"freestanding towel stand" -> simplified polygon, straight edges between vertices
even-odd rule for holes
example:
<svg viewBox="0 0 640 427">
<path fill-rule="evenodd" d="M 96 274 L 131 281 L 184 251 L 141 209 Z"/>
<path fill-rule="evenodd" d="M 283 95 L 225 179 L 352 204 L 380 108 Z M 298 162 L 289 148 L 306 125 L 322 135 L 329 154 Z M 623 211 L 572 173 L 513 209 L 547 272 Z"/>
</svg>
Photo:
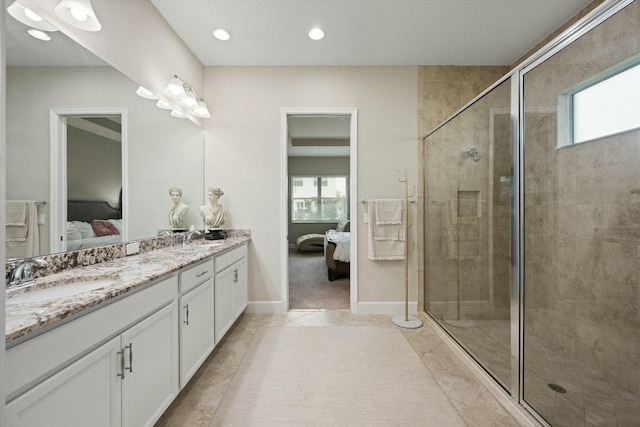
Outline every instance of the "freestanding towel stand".
<svg viewBox="0 0 640 427">
<path fill-rule="evenodd" d="M 405 203 L 403 216 L 405 229 L 404 262 L 405 294 L 405 311 L 404 315 L 396 315 L 392 317 L 393 323 L 400 327 L 414 329 L 422 326 L 422 321 L 418 318 L 414 316 L 410 316 L 408 313 L 409 285 L 408 280 L 408 242 L 409 236 L 408 229 L 409 227 L 408 218 L 409 197 L 413 197 L 415 194 L 415 187 L 412 195 L 408 195 L 408 185 L 407 172 L 405 168 L 404 175 L 404 179 L 401 179 L 398 172 L 398 181 L 404 183 L 404 199 Z"/>
</svg>

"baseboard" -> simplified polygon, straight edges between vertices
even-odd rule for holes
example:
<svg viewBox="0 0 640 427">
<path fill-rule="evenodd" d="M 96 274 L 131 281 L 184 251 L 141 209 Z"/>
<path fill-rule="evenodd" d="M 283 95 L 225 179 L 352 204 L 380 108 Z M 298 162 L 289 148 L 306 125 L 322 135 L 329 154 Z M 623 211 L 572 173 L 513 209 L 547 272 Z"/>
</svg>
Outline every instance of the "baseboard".
<svg viewBox="0 0 640 427">
<path fill-rule="evenodd" d="M 405 310 L 405 302 L 357 302 L 357 314 L 387 314 L 389 315 L 404 314 Z M 409 301 L 408 308 L 409 314 L 417 313 L 417 302 L 413 301 Z"/>
<path fill-rule="evenodd" d="M 356 305 L 356 313 L 361 314 L 386 314 L 390 315 L 403 314 L 405 310 L 405 302 L 358 302 Z M 289 311 L 284 305 L 282 301 L 249 301 L 245 313 L 281 313 Z M 413 301 L 408 304 L 409 315 L 417 312 L 417 302 Z"/>
<path fill-rule="evenodd" d="M 288 309 L 284 307 L 283 301 L 249 301 L 246 309 L 245 310 L 246 313 L 279 313 L 286 312 Z"/>
</svg>

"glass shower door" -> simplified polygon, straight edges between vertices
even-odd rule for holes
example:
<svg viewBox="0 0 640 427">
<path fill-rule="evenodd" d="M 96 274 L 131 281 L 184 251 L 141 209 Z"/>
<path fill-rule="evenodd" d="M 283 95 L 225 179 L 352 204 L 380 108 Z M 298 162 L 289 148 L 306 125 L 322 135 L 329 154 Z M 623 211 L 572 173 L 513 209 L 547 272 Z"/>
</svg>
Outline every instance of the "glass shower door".
<svg viewBox="0 0 640 427">
<path fill-rule="evenodd" d="M 511 131 L 510 80 L 506 80 L 472 105 L 425 138 L 425 306 L 427 311 L 489 372 L 509 391 L 511 382 L 511 331 L 510 308 Z"/>
</svg>

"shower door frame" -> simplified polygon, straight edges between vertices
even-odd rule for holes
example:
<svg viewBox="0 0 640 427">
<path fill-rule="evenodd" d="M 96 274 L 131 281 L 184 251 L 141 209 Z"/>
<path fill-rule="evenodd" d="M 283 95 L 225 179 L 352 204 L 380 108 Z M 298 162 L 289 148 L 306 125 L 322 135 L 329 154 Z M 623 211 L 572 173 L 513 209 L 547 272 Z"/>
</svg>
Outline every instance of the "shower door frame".
<svg viewBox="0 0 640 427">
<path fill-rule="evenodd" d="M 532 55 L 516 66 L 512 70 L 457 111 L 422 138 L 424 145 L 427 138 L 508 79 L 511 79 L 511 206 L 511 218 L 510 319 L 511 377 L 511 388 L 510 393 L 502 387 L 490 387 L 489 391 L 498 389 L 510 395 L 510 399 L 542 425 L 549 425 L 537 411 L 524 400 L 524 263 L 524 197 L 525 193 L 523 176 L 524 168 L 524 75 L 632 3 L 637 0 L 606 0 Z M 424 292 L 423 303 L 425 313 L 434 320 L 444 333 L 453 340 L 463 353 L 470 355 L 436 319 L 427 311 L 429 291 L 425 288 L 426 276 L 422 284 Z M 495 384 L 499 384 L 477 360 L 471 356 L 470 360 Z M 427 175 L 423 173 L 423 189 L 426 189 Z M 423 262 L 426 266 L 427 251 L 425 247 Z M 426 198 L 422 198 L 425 203 L 424 210 L 426 216 Z"/>
</svg>

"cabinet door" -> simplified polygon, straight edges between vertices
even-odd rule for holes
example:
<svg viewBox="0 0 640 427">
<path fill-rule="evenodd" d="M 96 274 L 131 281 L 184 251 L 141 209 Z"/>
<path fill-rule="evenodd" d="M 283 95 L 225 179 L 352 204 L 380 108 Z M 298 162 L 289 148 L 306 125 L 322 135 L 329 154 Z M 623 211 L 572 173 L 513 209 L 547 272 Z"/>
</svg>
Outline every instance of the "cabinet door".
<svg viewBox="0 0 640 427">
<path fill-rule="evenodd" d="M 178 350 L 178 306 L 176 301 L 124 332 L 121 336 L 121 344 L 123 348 L 124 366 L 124 376 L 122 380 L 122 425 L 126 427 L 137 427 L 153 425 L 177 395 L 179 389 L 178 384 L 179 377 Z"/>
<path fill-rule="evenodd" d="M 233 291 L 235 274 L 231 267 L 215 275 L 215 340 L 218 344 L 233 323 Z"/>
<path fill-rule="evenodd" d="M 214 292 L 213 277 L 180 298 L 180 384 L 183 388 L 209 354 L 214 346 Z"/>
<path fill-rule="evenodd" d="M 120 426 L 120 409 L 121 395 L 119 373 L 119 364 L 120 338 L 117 337 L 81 358 L 69 366 L 12 401 L 6 405 L 7 426 L 46 426 L 50 427 L 97 426 L 113 427 Z"/>
<path fill-rule="evenodd" d="M 232 267 L 234 278 L 234 282 L 232 295 L 233 307 L 233 322 L 240 316 L 247 306 L 248 300 L 247 266 L 246 259 L 244 259 Z"/>
</svg>

